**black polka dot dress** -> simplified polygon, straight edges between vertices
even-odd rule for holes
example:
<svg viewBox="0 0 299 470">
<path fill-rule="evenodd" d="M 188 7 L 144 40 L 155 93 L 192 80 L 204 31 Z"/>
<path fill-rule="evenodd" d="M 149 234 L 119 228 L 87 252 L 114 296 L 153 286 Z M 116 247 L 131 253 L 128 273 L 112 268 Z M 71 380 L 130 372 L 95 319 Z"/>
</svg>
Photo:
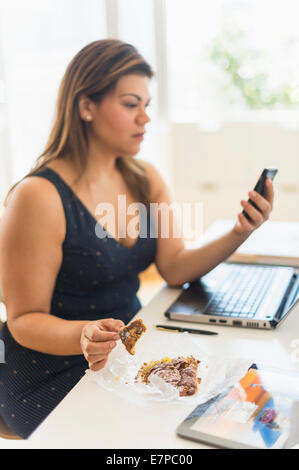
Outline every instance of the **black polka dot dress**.
<svg viewBox="0 0 299 470">
<path fill-rule="evenodd" d="M 47 179 L 53 183 L 59 192 L 63 204 L 66 220 L 66 237 L 63 244 L 63 261 L 57 277 L 51 304 L 51 314 L 67 320 L 97 320 L 103 318 L 111 318 L 120 319 L 126 323 L 137 313 L 141 306 L 137 296 L 139 285 L 138 274 L 149 266 L 154 261 L 156 252 L 156 238 L 152 236 L 150 211 L 140 212 L 140 234 L 134 246 L 129 248 L 117 242 L 115 238 L 107 236 L 103 238 L 98 235 L 104 230 L 66 183 L 55 171 L 49 168 L 43 168 L 36 175 Z M 83 355 L 67 356 L 48 355 L 23 347 L 14 340 L 6 324 L 0 333 L 5 345 L 5 363 L 0 365 L 0 415 L 13 431 L 23 438 L 27 438 L 83 376 L 88 365 Z"/>
</svg>

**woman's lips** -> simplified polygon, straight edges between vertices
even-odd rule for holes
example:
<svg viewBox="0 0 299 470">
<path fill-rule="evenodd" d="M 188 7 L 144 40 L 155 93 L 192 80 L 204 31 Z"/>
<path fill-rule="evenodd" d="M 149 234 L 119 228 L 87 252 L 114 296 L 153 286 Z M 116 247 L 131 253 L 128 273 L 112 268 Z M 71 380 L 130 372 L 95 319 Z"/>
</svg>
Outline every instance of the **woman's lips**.
<svg viewBox="0 0 299 470">
<path fill-rule="evenodd" d="M 133 135 L 133 138 L 140 139 L 138 140 L 143 140 L 143 138 L 144 134 L 142 133 L 138 134 Z"/>
</svg>

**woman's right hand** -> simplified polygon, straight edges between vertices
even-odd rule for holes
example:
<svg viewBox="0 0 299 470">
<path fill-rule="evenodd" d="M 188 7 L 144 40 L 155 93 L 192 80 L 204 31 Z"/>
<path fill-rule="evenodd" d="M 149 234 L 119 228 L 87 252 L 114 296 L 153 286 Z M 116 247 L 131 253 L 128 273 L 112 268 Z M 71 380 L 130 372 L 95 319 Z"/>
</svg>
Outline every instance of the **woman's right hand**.
<svg viewBox="0 0 299 470">
<path fill-rule="evenodd" d="M 90 322 L 85 325 L 82 330 L 80 342 L 83 354 L 89 365 L 89 368 L 94 371 L 98 371 L 104 367 L 108 359 L 109 354 L 116 345 L 116 342 L 119 338 L 118 331 L 125 325 L 121 320 L 117 320 L 109 318 L 111 319 L 106 319 Z"/>
</svg>

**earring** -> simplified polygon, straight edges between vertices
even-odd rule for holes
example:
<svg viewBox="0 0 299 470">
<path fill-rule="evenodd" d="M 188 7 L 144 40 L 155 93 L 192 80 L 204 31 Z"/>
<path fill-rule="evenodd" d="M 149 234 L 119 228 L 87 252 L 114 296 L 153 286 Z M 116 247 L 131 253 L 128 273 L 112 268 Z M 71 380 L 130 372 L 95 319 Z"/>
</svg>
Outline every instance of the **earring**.
<svg viewBox="0 0 299 470">
<path fill-rule="evenodd" d="M 91 121 L 92 119 L 92 117 L 89 113 L 87 116 L 86 114 L 86 119 L 87 121 Z"/>
</svg>

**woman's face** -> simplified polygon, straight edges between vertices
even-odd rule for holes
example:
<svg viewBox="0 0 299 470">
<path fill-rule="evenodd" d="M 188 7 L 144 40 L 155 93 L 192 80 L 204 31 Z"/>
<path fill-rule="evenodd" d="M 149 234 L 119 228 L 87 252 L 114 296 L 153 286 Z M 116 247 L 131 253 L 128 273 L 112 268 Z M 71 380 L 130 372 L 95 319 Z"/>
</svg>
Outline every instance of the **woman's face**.
<svg viewBox="0 0 299 470">
<path fill-rule="evenodd" d="M 112 153 L 118 156 L 132 156 L 139 152 L 141 143 L 146 129 L 146 125 L 150 120 L 146 109 L 149 104 L 150 98 L 148 89 L 149 83 L 149 78 L 142 75 L 133 74 L 121 77 L 113 91 L 107 94 L 99 104 L 92 103 L 90 115 L 91 114 L 92 120 L 89 124 L 89 137 L 98 144 L 101 149 Z"/>
</svg>

